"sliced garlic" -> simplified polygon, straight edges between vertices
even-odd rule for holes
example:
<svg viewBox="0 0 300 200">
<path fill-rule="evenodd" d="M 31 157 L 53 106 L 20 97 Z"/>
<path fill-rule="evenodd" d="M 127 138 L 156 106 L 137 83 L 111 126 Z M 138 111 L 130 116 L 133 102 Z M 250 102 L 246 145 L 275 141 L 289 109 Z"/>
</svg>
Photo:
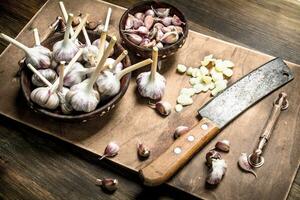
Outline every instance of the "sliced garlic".
<svg viewBox="0 0 300 200">
<path fill-rule="evenodd" d="M 234 67 L 234 63 L 233 62 L 228 60 L 224 60 L 223 63 L 223 65 L 227 68 L 233 68 Z"/>
<path fill-rule="evenodd" d="M 227 77 L 229 78 L 230 77 L 233 75 L 233 70 L 228 68 L 227 68 L 223 70 L 223 74 Z"/>
<path fill-rule="evenodd" d="M 210 76 L 203 76 L 202 79 L 203 82 L 207 84 L 211 83 L 212 81 L 212 77 Z"/>
<path fill-rule="evenodd" d="M 202 66 L 198 69 L 200 69 L 202 75 L 208 75 L 209 73 L 209 71 L 206 67 Z"/>
<path fill-rule="evenodd" d="M 193 85 L 194 92 L 197 94 L 201 93 L 203 90 L 203 84 L 199 84 L 201 83 Z"/>
<path fill-rule="evenodd" d="M 192 88 L 182 88 L 180 92 L 180 95 L 186 95 L 190 97 L 194 95 L 195 93 L 194 89 Z"/>
<path fill-rule="evenodd" d="M 177 112 L 181 112 L 183 110 L 183 106 L 180 104 L 176 104 L 175 107 L 175 111 Z"/>
<path fill-rule="evenodd" d="M 188 74 L 186 75 L 192 76 L 192 74 L 194 70 L 194 68 L 190 67 L 189 67 L 186 72 Z"/>
<path fill-rule="evenodd" d="M 186 72 L 187 68 L 186 66 L 182 64 L 178 64 L 177 66 L 177 70 L 178 72 L 183 74 L 184 73 Z"/>
<path fill-rule="evenodd" d="M 193 100 L 190 96 L 186 95 L 181 95 L 177 97 L 177 103 L 182 105 L 183 106 L 191 105 L 193 102 Z"/>
<path fill-rule="evenodd" d="M 198 68 L 194 68 L 193 72 L 192 73 L 192 77 L 197 77 L 202 75 L 201 70 Z"/>
<path fill-rule="evenodd" d="M 212 68 L 210 72 L 211 76 L 213 81 L 215 82 L 219 80 L 223 80 L 224 78 L 222 73 L 221 72 L 217 72 L 215 68 Z"/>
<path fill-rule="evenodd" d="M 189 79 L 189 83 L 192 85 L 194 85 L 200 83 L 201 80 L 199 78 L 193 77 Z"/>
</svg>

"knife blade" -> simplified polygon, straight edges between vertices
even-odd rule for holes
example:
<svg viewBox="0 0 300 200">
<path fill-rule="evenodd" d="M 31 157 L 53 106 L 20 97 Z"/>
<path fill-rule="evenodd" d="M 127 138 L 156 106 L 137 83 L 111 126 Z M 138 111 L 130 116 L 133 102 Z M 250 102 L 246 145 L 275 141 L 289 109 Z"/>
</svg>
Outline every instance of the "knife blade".
<svg viewBox="0 0 300 200">
<path fill-rule="evenodd" d="M 259 67 L 243 77 L 215 97 L 198 110 L 198 113 L 201 119 L 198 124 L 192 127 L 190 131 L 176 140 L 163 154 L 139 171 L 139 173 L 145 185 L 152 186 L 160 185 L 168 180 L 173 175 L 201 148 L 220 132 L 221 129 L 223 128 L 239 115 L 267 95 L 290 81 L 294 78 L 292 71 L 288 67 L 281 58 L 276 58 Z"/>
</svg>

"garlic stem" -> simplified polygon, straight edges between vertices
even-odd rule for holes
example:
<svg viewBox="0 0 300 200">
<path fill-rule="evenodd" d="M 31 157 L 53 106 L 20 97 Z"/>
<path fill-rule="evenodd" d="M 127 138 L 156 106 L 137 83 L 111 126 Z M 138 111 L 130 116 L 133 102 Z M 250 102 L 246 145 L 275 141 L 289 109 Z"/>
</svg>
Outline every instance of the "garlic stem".
<svg viewBox="0 0 300 200">
<path fill-rule="evenodd" d="M 59 82 L 58 91 L 62 91 L 64 80 L 64 73 L 65 65 L 65 61 L 60 61 L 59 70 Z"/>
<path fill-rule="evenodd" d="M 35 45 L 38 46 L 41 44 L 40 41 L 38 30 L 39 29 L 35 28 L 33 30 L 35 42 Z"/>
<path fill-rule="evenodd" d="M 158 49 L 155 45 L 155 47 L 153 47 L 152 55 L 152 59 L 153 61 L 151 67 L 151 73 L 150 80 L 153 81 L 155 80 L 155 76 L 157 71 L 158 55 Z"/>
<path fill-rule="evenodd" d="M 64 34 L 63 46 L 67 45 L 68 41 L 69 43 L 70 37 L 69 39 L 70 30 L 72 25 L 71 25 L 73 18 L 73 14 L 70 13 L 68 16 L 67 27 L 66 32 Z"/>
<path fill-rule="evenodd" d="M 80 49 L 79 50 L 68 64 L 69 65 L 65 66 L 64 73 L 63 77 L 69 72 L 72 66 L 79 58 L 82 54 L 83 50 L 82 48 Z M 54 92 L 57 88 L 59 84 L 59 79 L 57 79 L 53 84 L 53 86 L 52 86 L 54 90 L 53 90 Z"/>
<path fill-rule="evenodd" d="M 86 14 L 86 16 L 81 20 L 79 25 L 78 25 L 74 34 L 72 35 L 71 40 L 73 40 L 74 41 L 78 36 L 81 31 L 85 25 L 88 17 L 89 15 L 90 14 Z"/>
<path fill-rule="evenodd" d="M 103 31 L 107 32 L 108 30 L 109 22 L 111 17 L 112 11 L 112 10 L 109 6 L 108 11 L 106 18 L 105 25 Z"/>
<path fill-rule="evenodd" d="M 41 73 L 37 70 L 29 63 L 28 62 L 27 66 L 31 71 L 39 77 L 41 81 L 49 87 L 53 86 L 52 85 Z"/>
<path fill-rule="evenodd" d="M 99 47 L 99 53 L 96 60 L 97 64 L 99 62 L 102 56 L 105 49 L 105 44 L 106 40 L 107 32 L 103 30 L 101 34 L 100 40 L 98 46 L 99 44 L 98 49 Z"/>
<path fill-rule="evenodd" d="M 102 70 L 106 60 L 107 59 L 115 44 L 117 40 L 118 39 L 114 36 L 113 36 L 110 41 L 108 46 L 105 50 L 101 59 L 97 64 L 97 66 L 90 79 L 87 88 L 87 90 L 90 91 L 92 90 L 94 84 L 98 77 L 98 75 L 101 71 Z"/>
<path fill-rule="evenodd" d="M 111 66 L 112 69 L 114 69 L 117 65 L 119 63 L 128 55 L 128 51 L 126 50 L 124 50 L 117 58 L 113 63 Z"/>
<path fill-rule="evenodd" d="M 61 0 L 59 3 L 60 9 L 66 22 L 68 21 L 68 14 L 65 7 L 63 2 Z M 72 36 L 74 33 L 74 31 L 72 27 L 70 29 L 70 35 Z"/>
<path fill-rule="evenodd" d="M 146 59 L 140 62 L 130 66 L 122 70 L 116 74 L 117 79 L 120 80 L 124 75 L 133 71 L 140 68 L 150 64 L 153 63 L 152 59 L 148 58 L 149 59 Z"/>
<path fill-rule="evenodd" d="M 86 41 L 86 46 L 90 46 L 91 45 L 91 41 L 90 40 L 87 32 L 85 27 L 83 27 L 82 30 L 84 37 Z"/>
<path fill-rule="evenodd" d="M 30 48 L 21 43 L 14 39 L 2 33 L 1 32 L 0 37 L 9 42 L 17 47 L 21 49 L 27 54 L 31 53 L 30 52 Z"/>
</svg>

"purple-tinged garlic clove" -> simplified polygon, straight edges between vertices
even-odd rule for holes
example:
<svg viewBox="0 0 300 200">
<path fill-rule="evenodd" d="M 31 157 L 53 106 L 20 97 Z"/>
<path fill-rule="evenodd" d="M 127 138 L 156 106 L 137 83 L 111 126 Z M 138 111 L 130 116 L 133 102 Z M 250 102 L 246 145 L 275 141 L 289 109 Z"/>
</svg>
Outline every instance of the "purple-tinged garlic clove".
<svg viewBox="0 0 300 200">
<path fill-rule="evenodd" d="M 173 25 L 178 26 L 184 25 L 185 23 L 181 21 L 181 20 L 178 16 L 174 15 L 173 16 L 171 21 Z"/>
<path fill-rule="evenodd" d="M 151 48 L 154 47 L 156 45 L 156 40 L 153 39 L 152 41 L 144 45 L 143 45 L 143 47 L 145 47 L 145 48 Z M 142 46 L 142 45 L 141 46 Z"/>
<path fill-rule="evenodd" d="M 118 184 L 119 184 L 117 179 L 109 178 L 104 178 L 102 179 L 96 179 L 96 185 L 100 186 L 103 190 L 109 192 L 113 192 L 117 190 L 118 186 Z"/>
<path fill-rule="evenodd" d="M 143 38 L 141 44 L 140 42 L 140 46 L 144 47 L 146 45 L 149 43 L 150 43 L 150 39 L 148 38 Z"/>
<path fill-rule="evenodd" d="M 159 29 L 158 30 L 155 26 L 149 33 L 149 39 L 151 40 L 155 38 L 157 33 Z"/>
<path fill-rule="evenodd" d="M 170 10 L 169 8 L 160 8 L 154 9 L 151 5 L 151 7 L 155 14 L 159 17 L 165 17 L 169 16 Z"/>
<path fill-rule="evenodd" d="M 207 183 L 211 185 L 216 185 L 220 183 L 222 179 L 225 174 L 227 169 L 227 165 L 224 159 L 213 159 L 212 162 L 211 168 L 210 168 L 208 176 L 206 180 Z"/>
<path fill-rule="evenodd" d="M 134 17 L 141 20 L 144 20 L 145 14 L 141 12 L 138 12 L 134 14 Z"/>
<path fill-rule="evenodd" d="M 166 101 L 160 101 L 154 104 L 149 102 L 149 106 L 154 109 L 160 114 L 164 116 L 168 116 L 171 113 L 172 107 L 170 103 Z"/>
<path fill-rule="evenodd" d="M 211 167 L 212 163 L 213 160 L 216 159 L 221 159 L 221 154 L 218 152 L 214 150 L 210 150 L 206 155 L 206 163 L 208 167 Z"/>
<path fill-rule="evenodd" d="M 109 142 L 104 151 L 104 153 L 102 157 L 98 159 L 101 160 L 106 157 L 113 157 L 117 155 L 120 149 L 119 145 L 115 142 Z"/>
<path fill-rule="evenodd" d="M 38 70 L 41 74 L 44 78 L 45 77 L 50 83 L 54 83 L 54 82 L 57 78 L 58 77 L 56 73 L 53 69 L 47 68 L 49 69 L 40 69 Z M 38 87 L 46 86 L 46 84 L 35 74 L 33 74 L 31 78 L 31 80 L 33 84 L 34 85 Z"/>
<path fill-rule="evenodd" d="M 130 14 L 128 14 L 128 16 L 126 20 L 125 27 L 125 29 L 131 29 L 133 26 L 134 16 Z"/>
<path fill-rule="evenodd" d="M 164 33 L 160 30 L 158 30 L 155 38 L 157 42 L 161 41 L 164 35 Z"/>
<path fill-rule="evenodd" d="M 138 45 L 141 43 L 143 38 L 140 36 L 136 34 L 132 33 L 128 34 L 126 34 L 129 40 L 135 44 Z"/>
<path fill-rule="evenodd" d="M 177 32 L 168 32 L 164 34 L 160 40 L 162 43 L 168 44 L 172 44 L 176 42 L 177 40 L 178 42 L 179 36 Z"/>
<path fill-rule="evenodd" d="M 217 149 L 221 151 L 228 152 L 229 152 L 230 148 L 230 142 L 227 140 L 221 140 L 223 141 L 218 141 L 215 146 L 216 148 Z"/>
<path fill-rule="evenodd" d="M 150 30 L 154 23 L 154 19 L 153 16 L 149 15 L 147 15 L 144 20 L 144 24 L 147 29 Z"/>
<path fill-rule="evenodd" d="M 133 24 L 133 28 L 136 29 L 140 28 L 139 27 L 144 25 L 144 22 L 142 20 L 135 18 L 134 19 Z"/>
<path fill-rule="evenodd" d="M 144 36 L 149 34 L 149 30 L 144 26 L 141 26 L 137 29 L 133 30 L 131 29 L 127 30 L 123 30 L 124 33 L 131 33 L 138 34 Z"/>
<path fill-rule="evenodd" d="M 252 168 L 248 161 L 248 157 L 246 153 L 241 153 L 241 154 L 238 160 L 238 164 L 241 169 L 246 172 L 253 174 L 255 177 L 256 178 L 257 178 L 257 174 L 255 172 Z"/>
<path fill-rule="evenodd" d="M 139 158 L 143 159 L 147 159 L 150 155 L 150 151 L 151 152 L 149 148 L 142 143 L 138 143 L 137 147 L 137 151 Z"/>
<path fill-rule="evenodd" d="M 173 135 L 174 139 L 176 139 L 185 134 L 190 131 L 189 127 L 185 126 L 178 126 L 175 130 Z"/>
<path fill-rule="evenodd" d="M 148 9 L 145 13 L 145 16 L 148 16 L 149 15 L 154 17 L 155 15 L 154 11 L 152 9 Z"/>
<path fill-rule="evenodd" d="M 166 27 L 161 23 L 158 22 L 154 24 L 153 27 L 158 28 L 156 29 L 160 30 L 164 27 Z"/>
<path fill-rule="evenodd" d="M 174 18 L 170 17 L 165 17 L 159 20 L 164 26 L 170 26 L 172 23 L 172 19 Z"/>
<path fill-rule="evenodd" d="M 157 42 L 155 46 L 160 50 L 161 48 L 162 50 L 164 46 L 163 45 L 161 42 L 158 42 L 158 44 Z"/>
</svg>

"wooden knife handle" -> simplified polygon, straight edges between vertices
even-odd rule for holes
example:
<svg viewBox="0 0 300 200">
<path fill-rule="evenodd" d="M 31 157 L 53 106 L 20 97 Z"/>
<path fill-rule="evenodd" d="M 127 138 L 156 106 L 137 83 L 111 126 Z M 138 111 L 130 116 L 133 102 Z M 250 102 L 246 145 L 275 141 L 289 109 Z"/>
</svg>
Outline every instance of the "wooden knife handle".
<svg viewBox="0 0 300 200">
<path fill-rule="evenodd" d="M 144 184 L 150 186 L 156 186 L 161 184 L 165 182 L 172 176 L 176 173 L 178 169 L 182 167 L 195 153 L 215 136 L 216 136 L 220 129 L 210 120 L 204 117 L 200 122 L 187 133 L 179 137 L 166 151 L 155 160 L 148 165 L 144 168 L 139 171 L 140 175 L 143 180 Z"/>
</svg>

